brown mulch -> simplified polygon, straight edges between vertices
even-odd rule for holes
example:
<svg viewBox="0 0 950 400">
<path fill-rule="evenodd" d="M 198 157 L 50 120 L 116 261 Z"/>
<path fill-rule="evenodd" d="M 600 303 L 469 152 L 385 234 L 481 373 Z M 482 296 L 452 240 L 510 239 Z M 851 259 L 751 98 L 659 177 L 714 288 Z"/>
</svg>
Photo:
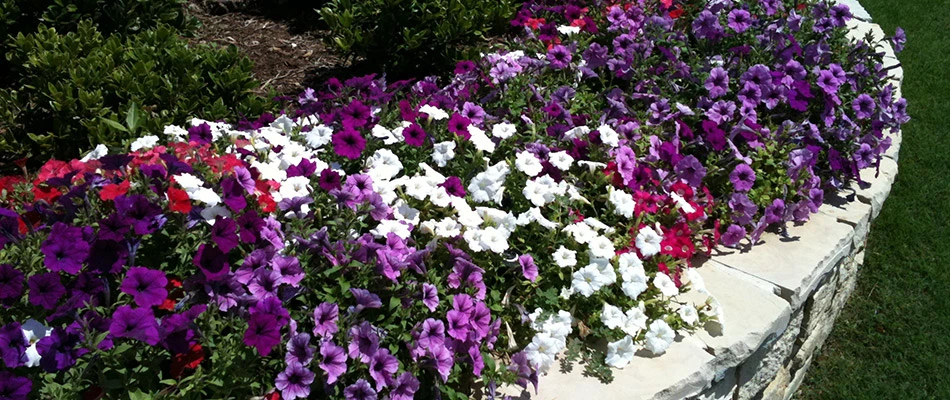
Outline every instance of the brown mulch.
<svg viewBox="0 0 950 400">
<path fill-rule="evenodd" d="M 280 95 L 297 95 L 307 87 L 322 82 L 322 78 L 347 67 L 349 63 L 327 46 L 323 39 L 330 33 L 326 30 L 314 29 L 304 30 L 294 26 L 295 21 L 261 14 L 255 10 L 237 6 L 223 7 L 217 2 L 209 6 L 208 1 L 196 0 L 188 5 L 189 12 L 201 21 L 201 26 L 189 42 L 199 44 L 212 43 L 225 46 L 234 45 L 254 63 L 253 76 L 262 84 L 254 92 L 265 96 L 272 88 Z"/>
</svg>

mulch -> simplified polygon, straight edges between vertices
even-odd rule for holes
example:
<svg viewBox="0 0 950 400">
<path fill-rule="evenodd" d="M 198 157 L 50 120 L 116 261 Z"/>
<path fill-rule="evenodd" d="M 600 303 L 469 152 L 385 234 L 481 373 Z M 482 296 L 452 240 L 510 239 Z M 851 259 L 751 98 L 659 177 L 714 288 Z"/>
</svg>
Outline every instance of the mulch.
<svg viewBox="0 0 950 400">
<path fill-rule="evenodd" d="M 192 43 L 201 44 L 234 45 L 254 63 L 253 76 L 262 84 L 254 92 L 265 96 L 272 88 L 280 95 L 297 95 L 309 86 L 312 87 L 349 66 L 351 62 L 333 51 L 324 41 L 330 33 L 313 22 L 313 26 L 308 26 L 301 16 L 274 15 L 241 1 L 229 0 L 192 0 L 188 5 L 189 12 L 202 23 L 195 36 L 187 39 Z"/>
</svg>

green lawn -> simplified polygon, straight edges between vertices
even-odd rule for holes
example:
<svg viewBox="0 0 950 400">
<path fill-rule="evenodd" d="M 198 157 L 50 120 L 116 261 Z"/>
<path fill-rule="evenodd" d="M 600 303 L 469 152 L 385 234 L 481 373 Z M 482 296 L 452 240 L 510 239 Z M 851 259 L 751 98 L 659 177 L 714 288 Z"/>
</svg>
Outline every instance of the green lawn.
<svg viewBox="0 0 950 400">
<path fill-rule="evenodd" d="M 797 397 L 804 399 L 950 399 L 950 142 L 947 138 L 950 131 L 950 0 L 860 0 L 874 18 L 889 35 L 899 26 L 905 28 L 909 44 L 900 57 L 905 73 L 903 93 L 908 100 L 912 121 L 904 127 L 898 178 L 879 217 L 873 225 L 867 249 L 866 263 L 860 273 L 858 286 L 819 356 L 809 371 Z"/>
</svg>

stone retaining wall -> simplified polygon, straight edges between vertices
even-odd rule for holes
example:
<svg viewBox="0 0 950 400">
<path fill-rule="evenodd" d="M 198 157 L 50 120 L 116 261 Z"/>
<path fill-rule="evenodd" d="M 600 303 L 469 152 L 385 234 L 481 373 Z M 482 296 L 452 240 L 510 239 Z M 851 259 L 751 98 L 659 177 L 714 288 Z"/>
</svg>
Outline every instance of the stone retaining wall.
<svg viewBox="0 0 950 400">
<path fill-rule="evenodd" d="M 893 144 L 878 168 L 862 171 L 862 184 L 854 184 L 837 195 L 826 198 L 826 204 L 805 224 L 789 227 L 787 235 L 764 234 L 761 243 L 748 252 L 726 252 L 715 255 L 698 269 L 710 293 L 718 299 L 724 312 L 724 327 L 710 326 L 692 336 L 680 337 L 660 358 L 641 353 L 624 370 L 615 370 L 615 381 L 607 386 L 581 374 L 582 368 L 574 368 L 571 373 L 562 373 L 555 368 L 541 379 L 538 395 L 530 398 L 553 399 L 740 399 L 788 399 L 793 396 L 819 349 L 828 336 L 836 319 L 855 287 L 858 273 L 863 263 L 865 245 L 871 221 L 876 218 L 896 176 L 898 153 L 901 140 L 900 132 L 889 132 Z M 838 0 L 849 5 L 856 18 L 850 23 L 852 40 L 861 40 L 869 33 L 877 40 L 885 38 L 882 31 L 855 0 Z M 903 74 L 890 46 L 883 41 L 878 48 L 886 54 L 885 65 L 898 89 Z"/>
</svg>

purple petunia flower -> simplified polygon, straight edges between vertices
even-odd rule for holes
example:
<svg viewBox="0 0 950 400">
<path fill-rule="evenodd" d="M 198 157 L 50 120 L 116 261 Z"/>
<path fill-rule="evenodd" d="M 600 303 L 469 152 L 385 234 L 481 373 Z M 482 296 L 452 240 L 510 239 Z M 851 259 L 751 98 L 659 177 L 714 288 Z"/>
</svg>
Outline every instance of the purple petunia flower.
<svg viewBox="0 0 950 400">
<path fill-rule="evenodd" d="M 709 76 L 704 83 L 704 87 L 709 91 L 709 96 L 714 99 L 725 95 L 729 89 L 729 76 L 725 69 L 721 67 L 715 67 L 710 72 Z"/>
<path fill-rule="evenodd" d="M 52 271 L 62 271 L 75 275 L 81 270 L 82 264 L 89 255 L 90 247 L 89 243 L 83 239 L 82 228 L 70 226 L 61 222 L 56 222 L 52 227 L 51 231 L 47 239 L 42 243 L 41 250 L 44 256 L 44 265 Z"/>
<path fill-rule="evenodd" d="M 153 233 L 160 227 L 162 219 L 162 207 L 152 203 L 148 198 L 143 195 L 117 196 L 114 201 L 117 213 L 127 219 L 137 235 L 145 235 Z"/>
<path fill-rule="evenodd" d="M 347 356 L 343 347 L 335 345 L 332 341 L 326 341 L 321 344 L 320 353 L 323 357 L 322 361 L 319 366 L 327 375 L 327 384 L 332 384 L 336 382 L 339 377 L 346 372 L 347 368 L 346 362 Z"/>
<path fill-rule="evenodd" d="M 80 357 L 89 351 L 81 346 L 83 339 L 78 321 L 64 329 L 60 328 L 54 329 L 51 335 L 46 336 L 36 343 L 37 352 L 40 356 L 40 366 L 47 372 L 52 373 L 66 369 L 73 366 Z"/>
<path fill-rule="evenodd" d="M 158 324 L 150 308 L 133 308 L 126 305 L 118 308 L 113 315 L 109 330 L 113 337 L 121 337 L 135 339 L 146 343 L 153 346 L 158 344 L 159 340 Z"/>
<path fill-rule="evenodd" d="M 893 45 L 894 52 L 898 54 L 902 52 L 906 43 L 906 33 L 901 27 L 897 27 L 894 35 L 891 41 Z"/>
<path fill-rule="evenodd" d="M 394 381 L 392 389 L 389 394 L 391 400 L 412 400 L 420 387 L 420 381 L 408 372 L 404 372 Z"/>
<path fill-rule="evenodd" d="M 728 227 L 721 237 L 721 241 L 724 246 L 731 247 L 735 247 L 747 234 L 746 229 L 739 225 L 733 224 Z"/>
<path fill-rule="evenodd" d="M 816 78 L 816 83 L 825 93 L 829 94 L 833 94 L 837 93 L 838 89 L 843 82 L 836 77 L 834 73 L 830 70 L 819 70 L 817 80 Z"/>
<path fill-rule="evenodd" d="M 206 122 L 199 125 L 190 127 L 188 129 L 189 138 L 189 142 L 195 142 L 199 145 L 206 144 L 211 144 L 213 140 L 213 134 L 212 136 L 211 126 Z"/>
<path fill-rule="evenodd" d="M 238 246 L 239 238 L 237 232 L 237 224 L 230 218 L 219 216 L 217 216 L 211 230 L 211 240 L 220 248 L 222 252 L 227 253 L 232 249 Z"/>
<path fill-rule="evenodd" d="M 562 45 L 554 45 L 547 53 L 547 59 L 552 69 L 559 70 L 568 67 L 572 59 L 572 55 L 570 49 Z"/>
<path fill-rule="evenodd" d="M 457 75 L 463 75 L 475 71 L 477 67 L 474 62 L 467 60 L 459 61 L 456 65 L 454 72 Z"/>
<path fill-rule="evenodd" d="M 48 310 L 54 309 L 61 298 L 66 294 L 66 290 L 61 281 L 60 275 L 55 272 L 50 272 L 46 273 L 42 273 L 31 276 L 28 280 L 29 294 L 29 303 L 34 305 L 41 306 Z"/>
<path fill-rule="evenodd" d="M 333 134 L 331 139 L 334 147 L 334 151 L 337 155 L 351 159 L 355 159 L 359 158 L 362 151 L 365 148 L 366 142 L 365 138 L 357 131 L 351 128 L 344 128 L 344 129 Z"/>
<path fill-rule="evenodd" d="M 718 124 L 725 122 L 731 121 L 737 108 L 734 102 L 720 100 L 713 104 L 705 113 L 710 120 Z"/>
<path fill-rule="evenodd" d="M 346 400 L 377 400 L 377 393 L 365 379 L 359 379 L 357 382 L 349 386 L 344 389 L 344 395 Z"/>
<path fill-rule="evenodd" d="M 300 398 L 307 398 L 310 394 L 310 385 L 314 382 L 315 374 L 303 365 L 296 362 L 292 362 L 287 365 L 284 371 L 280 372 L 277 377 L 275 383 L 276 388 L 281 392 L 281 398 L 290 400 Z"/>
<path fill-rule="evenodd" d="M 870 95 L 866 94 L 861 94 L 854 100 L 852 104 L 852 108 L 855 112 L 855 116 L 859 119 L 864 119 L 871 118 L 876 107 L 876 104 L 874 100 Z"/>
<path fill-rule="evenodd" d="M 732 217 L 734 221 L 741 225 L 749 224 L 757 211 L 757 206 L 750 200 L 746 194 L 742 193 L 734 193 L 728 202 L 728 206 L 732 209 L 734 213 Z"/>
<path fill-rule="evenodd" d="M 419 147 L 423 146 L 427 137 L 426 133 L 421 126 L 416 123 L 412 123 L 410 126 L 405 128 L 402 132 L 405 139 L 406 144 L 412 146 Z"/>
<path fill-rule="evenodd" d="M 710 10 L 705 9 L 695 18 L 692 24 L 692 29 L 697 38 L 713 40 L 718 40 L 724 32 L 717 15 L 713 14 Z"/>
<path fill-rule="evenodd" d="M 427 354 L 431 357 L 437 371 L 442 378 L 445 383 L 454 363 L 454 359 L 453 352 L 444 346 L 434 346 L 427 350 Z"/>
<path fill-rule="evenodd" d="M 382 307 L 382 302 L 378 295 L 374 294 L 368 290 L 357 288 L 351 288 L 350 291 L 354 296 L 357 303 L 357 311 L 367 308 L 373 308 L 373 309 Z"/>
<path fill-rule="evenodd" d="M 870 166 L 875 163 L 875 154 L 873 149 L 866 143 L 861 143 L 861 144 L 857 151 L 854 153 L 853 158 L 855 162 L 858 169 L 862 169 Z"/>
<path fill-rule="evenodd" d="M 736 167 L 730 175 L 729 178 L 735 190 L 741 192 L 750 191 L 755 182 L 756 175 L 753 169 L 748 164 L 742 163 L 736 166 Z"/>
<path fill-rule="evenodd" d="M 255 299 L 260 300 L 270 297 L 276 297 L 278 293 L 281 277 L 279 272 L 270 269 L 260 268 L 255 270 L 248 284 L 248 290 Z"/>
<path fill-rule="evenodd" d="M 338 308 L 337 304 L 324 302 L 314 309 L 314 313 L 313 314 L 316 326 L 313 330 L 314 336 L 329 337 L 338 331 L 337 318 L 338 320 Z"/>
<path fill-rule="evenodd" d="M 23 292 L 24 274 L 20 271 L 9 264 L 0 264 L 0 302 L 11 299 L 19 299 Z"/>
<path fill-rule="evenodd" d="M 446 319 L 448 323 L 448 332 L 450 336 L 458 340 L 463 341 L 467 340 L 468 335 L 470 331 L 470 315 L 453 309 L 446 314 Z"/>
<path fill-rule="evenodd" d="M 146 308 L 162 304 L 168 293 L 166 289 L 167 279 L 164 272 L 141 267 L 134 267 L 129 269 L 120 287 L 121 291 L 132 296 L 135 303 L 140 307 Z"/>
<path fill-rule="evenodd" d="M 369 367 L 369 371 L 370 375 L 376 383 L 376 390 L 379 391 L 392 384 L 392 377 L 398 369 L 399 365 L 398 359 L 390 354 L 389 349 L 380 349 L 370 358 Z"/>
<path fill-rule="evenodd" d="M 524 254 L 518 257 L 518 261 L 521 267 L 523 275 L 525 278 L 533 282 L 537 279 L 538 275 L 538 268 L 530 254 Z"/>
<path fill-rule="evenodd" d="M 289 285 L 293 287 L 298 287 L 300 282 L 304 279 L 305 275 L 298 258 L 293 256 L 275 256 L 271 261 L 271 267 L 280 274 L 280 278 L 279 283 Z"/>
<path fill-rule="evenodd" d="M 674 167 L 674 171 L 678 177 L 686 181 L 690 185 L 697 188 L 702 185 L 702 181 L 706 174 L 706 168 L 694 156 L 690 155 L 679 160 Z"/>
<path fill-rule="evenodd" d="M 374 328 L 368 322 L 364 321 L 358 325 L 354 326 L 350 330 L 350 341 L 348 345 L 348 354 L 350 358 L 357 359 L 367 364 L 371 358 L 379 348 L 379 338 Z"/>
<path fill-rule="evenodd" d="M 248 327 L 243 338 L 243 342 L 248 346 L 255 347 L 261 356 L 265 357 L 270 353 L 274 346 L 278 345 L 281 341 L 280 334 L 280 326 L 277 320 L 273 315 L 264 313 L 252 314 L 248 321 Z"/>
<path fill-rule="evenodd" d="M 422 288 L 422 302 L 429 310 L 434 312 L 439 304 L 438 291 L 436 286 L 428 283 L 423 283 Z"/>
<path fill-rule="evenodd" d="M 220 280 L 226 277 L 230 271 L 227 254 L 223 253 L 220 249 L 213 244 L 201 244 L 196 255 L 193 259 L 193 264 L 199 268 L 207 280 L 212 281 Z"/>
<path fill-rule="evenodd" d="M 0 360 L 9 368 L 16 368 L 22 364 L 25 350 L 30 344 L 23 332 L 23 329 L 19 323 L 14 321 L 0 327 Z"/>
<path fill-rule="evenodd" d="M 15 375 L 10 371 L 0 371 L 0 399 L 9 400 L 27 400 L 32 388 L 32 381 L 28 378 Z"/>
<path fill-rule="evenodd" d="M 734 9 L 729 13 L 727 21 L 728 21 L 728 26 L 738 33 L 743 33 L 750 27 L 752 22 L 751 15 L 748 11 L 740 9 Z"/>
</svg>

